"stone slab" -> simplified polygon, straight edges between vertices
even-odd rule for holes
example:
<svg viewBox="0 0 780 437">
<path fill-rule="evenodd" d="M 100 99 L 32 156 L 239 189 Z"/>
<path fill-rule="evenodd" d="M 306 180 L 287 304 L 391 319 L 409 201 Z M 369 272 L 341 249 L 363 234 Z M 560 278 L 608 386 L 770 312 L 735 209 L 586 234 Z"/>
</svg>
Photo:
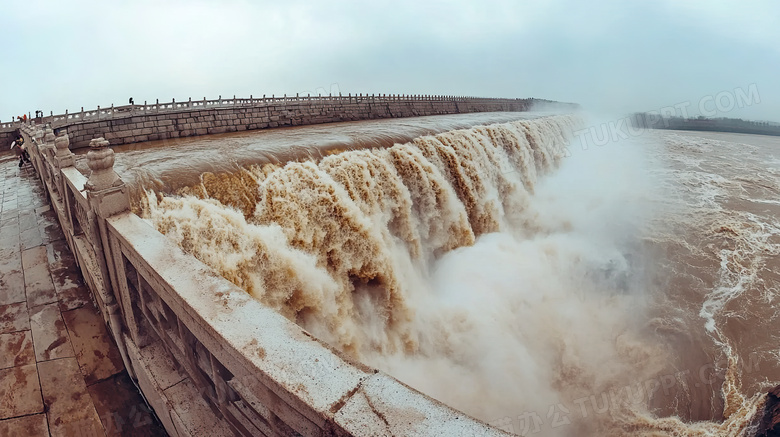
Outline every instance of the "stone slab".
<svg viewBox="0 0 780 437">
<path fill-rule="evenodd" d="M 28 307 L 31 308 L 51 303 L 57 301 L 56 291 L 54 287 L 47 264 L 42 264 L 29 269 L 25 268 L 24 273 L 25 287 Z"/>
<path fill-rule="evenodd" d="M 38 222 L 38 227 L 44 243 L 47 244 L 55 241 L 59 241 L 65 238 L 58 221 L 54 210 L 48 210 L 39 215 Z"/>
<path fill-rule="evenodd" d="M 0 437 L 49 437 L 49 433 L 48 426 L 45 414 L 36 414 L 34 415 L 24 416 L 15 418 L 0 420 Z"/>
<path fill-rule="evenodd" d="M 37 370 L 35 364 L 27 365 L 0 370 L 0 419 L 5 419 L 20 416 L 34 414 L 43 412 L 43 403 L 41 397 L 41 390 Z"/>
<path fill-rule="evenodd" d="M 21 233 L 17 210 L 9 209 L 4 208 L 2 214 L 0 214 L 0 240 L 11 239 L 16 236 L 17 237 Z"/>
<path fill-rule="evenodd" d="M 47 409 L 48 423 L 52 437 L 84 435 L 103 435 L 103 429 L 100 420 L 87 389 L 75 358 L 66 358 L 39 363 L 40 381 L 44 401 Z"/>
<path fill-rule="evenodd" d="M 14 270 L 6 273 L 0 271 L 0 305 L 4 305 L 26 301 L 26 297 L 24 283 L 24 277 L 21 270 Z"/>
<path fill-rule="evenodd" d="M 60 311 L 68 311 L 82 307 L 93 302 L 90 290 L 86 286 L 80 285 L 78 286 L 64 289 L 62 292 L 58 292 L 59 305 Z"/>
<path fill-rule="evenodd" d="M 93 306 L 89 305 L 78 309 L 62 313 L 63 319 L 67 327 L 71 343 L 75 352 L 81 371 L 88 386 L 121 372 L 125 369 L 119 351 L 109 335 L 103 320 L 101 316 Z"/>
<path fill-rule="evenodd" d="M 19 215 L 19 221 L 21 233 L 30 229 L 37 228 L 38 222 L 36 215 L 34 210 L 28 210 L 24 211 L 21 211 Z M 22 207 L 21 203 L 19 206 Z"/>
<path fill-rule="evenodd" d="M 139 393 L 135 388 L 127 374 L 124 372 L 88 387 L 88 391 L 92 399 L 107 436 L 162 436 L 166 435 L 165 431 L 156 420 Z"/>
<path fill-rule="evenodd" d="M 0 271 L 8 271 L 16 269 L 21 269 L 21 260 L 19 256 L 19 247 L 11 247 L 5 244 L 11 242 L 12 237 L 7 237 L 3 240 L 0 240 L 0 263 Z"/>
<path fill-rule="evenodd" d="M 92 301 L 91 294 L 84 284 L 78 267 L 76 261 L 65 240 L 58 240 L 52 242 L 46 246 L 50 272 L 60 305 L 61 312 L 79 308 Z"/>
<path fill-rule="evenodd" d="M 46 249 L 45 247 L 37 247 L 29 249 L 22 251 L 22 264 L 24 269 L 27 270 L 35 267 L 41 265 L 47 264 L 48 259 Z"/>
<path fill-rule="evenodd" d="M 0 334 L 0 369 L 26 365 L 35 363 L 35 357 L 32 340 L 31 331 L 20 331 L 15 333 Z"/>
<path fill-rule="evenodd" d="M 75 263 L 75 258 L 65 240 L 56 240 L 46 245 L 46 254 L 49 265 L 52 272 L 53 273 L 66 269 Z"/>
<path fill-rule="evenodd" d="M 233 436 L 234 434 L 229 426 L 223 421 L 215 420 L 215 416 L 206 402 L 200 395 L 196 387 L 189 378 L 188 378 L 164 391 L 172 405 L 173 411 L 181 421 L 186 431 L 187 435 L 198 436 L 204 435 L 216 437 L 223 436 Z"/>
<path fill-rule="evenodd" d="M 36 214 L 40 216 L 45 214 L 49 211 L 51 211 L 51 206 L 47 204 L 36 208 L 35 209 Z"/>
<path fill-rule="evenodd" d="M 26 330 L 30 330 L 30 322 L 26 301 L 17 303 L 0 306 L 0 333 L 6 333 Z"/>
<path fill-rule="evenodd" d="M 22 249 L 28 249 L 40 246 L 43 244 L 43 240 L 39 230 L 36 226 L 32 228 L 24 231 L 20 234 L 20 240 Z"/>
<path fill-rule="evenodd" d="M 441 435 L 510 437 L 508 433 L 471 418 L 458 411 L 451 408 L 408 387 L 386 374 L 377 373 L 362 382 L 360 387 L 335 414 L 334 421 L 352 435 L 394 435 L 437 436 Z"/>
<path fill-rule="evenodd" d="M 74 351 L 71 345 L 66 327 L 62 319 L 57 303 L 34 308 L 30 312 L 30 326 L 32 331 L 36 360 L 39 362 L 68 357 L 75 357 Z"/>
<path fill-rule="evenodd" d="M 1 227 L 0 230 L 3 233 L 0 233 L 0 250 L 7 251 L 14 253 L 18 252 L 21 246 L 20 233 L 12 234 L 10 233 L 14 230 L 7 227 Z M 18 257 L 18 253 L 16 256 Z"/>
<path fill-rule="evenodd" d="M 38 246 L 22 251 L 22 264 L 24 271 L 24 278 L 28 304 L 29 308 L 57 301 L 56 293 L 48 266 L 46 246 Z"/>
<path fill-rule="evenodd" d="M 156 341 L 151 343 L 139 351 L 139 354 L 149 368 L 154 369 L 154 379 L 157 386 L 162 390 L 164 390 L 182 381 L 187 376 L 180 370 L 181 366 L 176 363 L 161 343 Z"/>
<path fill-rule="evenodd" d="M 22 264 L 20 255 L 17 234 L 17 242 L 12 248 L 7 239 L 0 242 L 0 305 L 4 305 L 24 301 L 24 279 L 22 271 Z"/>
<path fill-rule="evenodd" d="M 131 340 L 125 335 L 125 341 L 127 348 L 128 356 L 132 364 L 139 389 L 143 392 L 146 399 L 154 410 L 166 430 L 174 435 L 178 435 L 176 428 L 172 422 L 170 402 L 165 397 L 162 389 L 155 379 L 161 373 L 179 373 L 174 369 L 162 369 L 154 362 L 150 362 L 143 358 Z M 160 346 L 161 355 L 168 356 L 168 352 Z"/>
</svg>

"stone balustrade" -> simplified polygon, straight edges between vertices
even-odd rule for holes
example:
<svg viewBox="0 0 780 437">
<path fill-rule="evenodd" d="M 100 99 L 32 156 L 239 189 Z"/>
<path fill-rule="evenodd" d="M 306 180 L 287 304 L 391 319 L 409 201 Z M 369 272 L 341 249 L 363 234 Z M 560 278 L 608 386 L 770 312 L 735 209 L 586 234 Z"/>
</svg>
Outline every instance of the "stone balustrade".
<svg viewBox="0 0 780 437">
<path fill-rule="evenodd" d="M 177 102 L 131 105 L 103 108 L 51 116 L 29 121 L 28 125 L 45 123 L 60 131 L 67 130 L 72 150 L 87 147 L 92 139 L 102 137 L 116 145 L 208 134 L 332 122 L 476 112 L 509 111 L 527 111 L 536 103 L 557 104 L 549 101 L 536 99 L 502 99 L 429 95 L 375 95 L 351 95 L 344 96 L 271 96 L 209 100 L 191 100 Z M 22 123 L 0 123 L 0 136 L 20 128 Z M 576 105 L 558 104 L 570 108 Z"/>
<path fill-rule="evenodd" d="M 407 387 L 384 373 L 351 361 L 212 271 L 209 267 L 185 253 L 130 210 L 127 188 L 113 169 L 113 153 L 106 138 L 93 138 L 87 158 L 91 173 L 87 178 L 73 167 L 69 135 L 63 132 L 55 137 L 51 127 L 25 125 L 20 128 L 28 143 L 31 157 L 86 282 L 119 349 L 126 368 L 171 436 L 211 435 L 292 436 L 407 435 L 436 436 L 447 435 L 496 436 L 508 435 Z"/>
</svg>

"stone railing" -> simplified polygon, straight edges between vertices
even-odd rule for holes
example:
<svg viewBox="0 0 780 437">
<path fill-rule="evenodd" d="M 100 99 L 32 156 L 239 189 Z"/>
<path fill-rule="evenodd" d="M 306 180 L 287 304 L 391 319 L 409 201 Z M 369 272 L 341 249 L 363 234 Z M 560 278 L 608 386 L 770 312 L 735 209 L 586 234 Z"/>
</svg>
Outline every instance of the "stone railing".
<svg viewBox="0 0 780 437">
<path fill-rule="evenodd" d="M 129 115 L 142 115 L 150 113 L 171 112 L 186 110 L 198 110 L 212 108 L 221 108 L 250 107 L 267 104 L 294 102 L 378 102 L 401 101 L 467 101 L 478 102 L 491 101 L 497 99 L 465 96 L 439 95 L 373 94 L 350 94 L 346 96 L 340 94 L 336 96 L 330 94 L 326 96 L 319 94 L 315 96 L 308 94 L 304 96 L 289 96 L 285 95 L 268 97 L 264 95 L 260 97 L 238 98 L 235 95 L 231 98 L 208 100 L 205 97 L 201 100 L 189 100 L 178 102 L 174 99 L 167 103 L 159 103 L 159 99 L 153 104 L 148 103 L 119 106 L 102 107 L 92 110 L 86 110 L 82 107 L 80 111 L 54 115 L 31 119 L 29 123 L 42 124 L 50 124 L 55 128 L 81 121 L 95 121 L 111 119 L 116 116 L 123 117 Z M 0 130 L 7 129 L 18 129 L 23 123 L 13 120 L 9 122 L 0 122 Z"/>
<path fill-rule="evenodd" d="M 38 126 L 46 122 L 59 131 L 64 130 L 68 132 L 72 149 L 87 147 L 92 138 L 103 137 L 115 144 L 125 144 L 156 140 L 163 140 L 198 135 L 331 122 L 477 112 L 504 111 L 527 111 L 536 103 L 556 104 L 569 109 L 575 105 L 565 104 L 535 99 L 506 99 L 421 95 L 360 95 L 314 96 L 239 98 L 160 103 L 101 108 L 40 118 L 29 121 L 25 125 Z M 0 134 L 18 129 L 22 123 L 5 123 L 0 126 Z"/>
<path fill-rule="evenodd" d="M 30 126 L 22 126 L 31 157 L 86 282 L 121 353 L 125 366 L 170 435 L 244 435 L 248 436 L 447 435 L 497 436 L 506 434 L 411 389 L 386 374 L 347 359 L 271 309 L 267 308 L 193 257 L 186 254 L 131 211 L 127 187 L 113 170 L 114 156 L 105 139 L 92 139 L 87 159 L 91 174 L 87 178 L 75 169 L 66 132 L 55 136 L 51 127 L 35 130 Z"/>
</svg>

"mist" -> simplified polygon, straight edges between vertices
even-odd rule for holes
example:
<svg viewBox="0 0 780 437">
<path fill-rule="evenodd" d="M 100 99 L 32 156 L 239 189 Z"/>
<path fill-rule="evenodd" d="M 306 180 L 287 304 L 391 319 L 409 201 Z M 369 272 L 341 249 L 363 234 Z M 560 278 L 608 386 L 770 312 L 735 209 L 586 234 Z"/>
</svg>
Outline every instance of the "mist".
<svg viewBox="0 0 780 437">
<path fill-rule="evenodd" d="M 646 310 L 657 292 L 649 279 L 653 275 L 651 254 L 642 253 L 642 233 L 658 210 L 651 202 L 655 176 L 649 171 L 646 146 L 636 139 L 585 150 L 576 142 L 569 146 L 570 156 L 562 160 L 560 168 L 541 179 L 527 209 L 533 225 L 481 235 L 474 245 L 453 250 L 434 262 L 428 276 L 416 281 L 410 307 L 415 309 L 414 325 L 421 337 L 420 351 L 413 355 L 368 355 L 366 361 L 431 396 L 506 430 L 520 433 L 525 424 L 518 418 L 536 413 L 544 420 L 544 435 L 591 435 L 596 431 L 615 432 L 612 415 L 584 417 L 575 401 L 651 378 L 666 366 L 667 352 L 659 340 L 647 332 Z M 629 405 L 638 412 L 645 412 L 649 398 L 640 396 L 639 402 Z M 626 406 L 626 411 L 611 411 L 616 416 L 636 414 Z M 564 416 L 575 423 L 565 427 Z"/>
</svg>

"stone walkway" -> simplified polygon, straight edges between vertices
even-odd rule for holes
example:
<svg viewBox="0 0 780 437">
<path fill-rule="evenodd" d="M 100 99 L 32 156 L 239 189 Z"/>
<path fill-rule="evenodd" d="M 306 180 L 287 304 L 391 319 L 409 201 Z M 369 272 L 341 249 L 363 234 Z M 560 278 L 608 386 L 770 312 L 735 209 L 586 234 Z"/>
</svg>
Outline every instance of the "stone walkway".
<svg viewBox="0 0 780 437">
<path fill-rule="evenodd" d="M 119 352 L 91 298 L 61 231 L 55 215 L 46 202 L 43 186 L 31 167 L 19 169 L 15 160 L 0 157 L 0 437 L 35 436 L 154 436 L 166 434 L 149 410 L 124 368 Z"/>
</svg>

